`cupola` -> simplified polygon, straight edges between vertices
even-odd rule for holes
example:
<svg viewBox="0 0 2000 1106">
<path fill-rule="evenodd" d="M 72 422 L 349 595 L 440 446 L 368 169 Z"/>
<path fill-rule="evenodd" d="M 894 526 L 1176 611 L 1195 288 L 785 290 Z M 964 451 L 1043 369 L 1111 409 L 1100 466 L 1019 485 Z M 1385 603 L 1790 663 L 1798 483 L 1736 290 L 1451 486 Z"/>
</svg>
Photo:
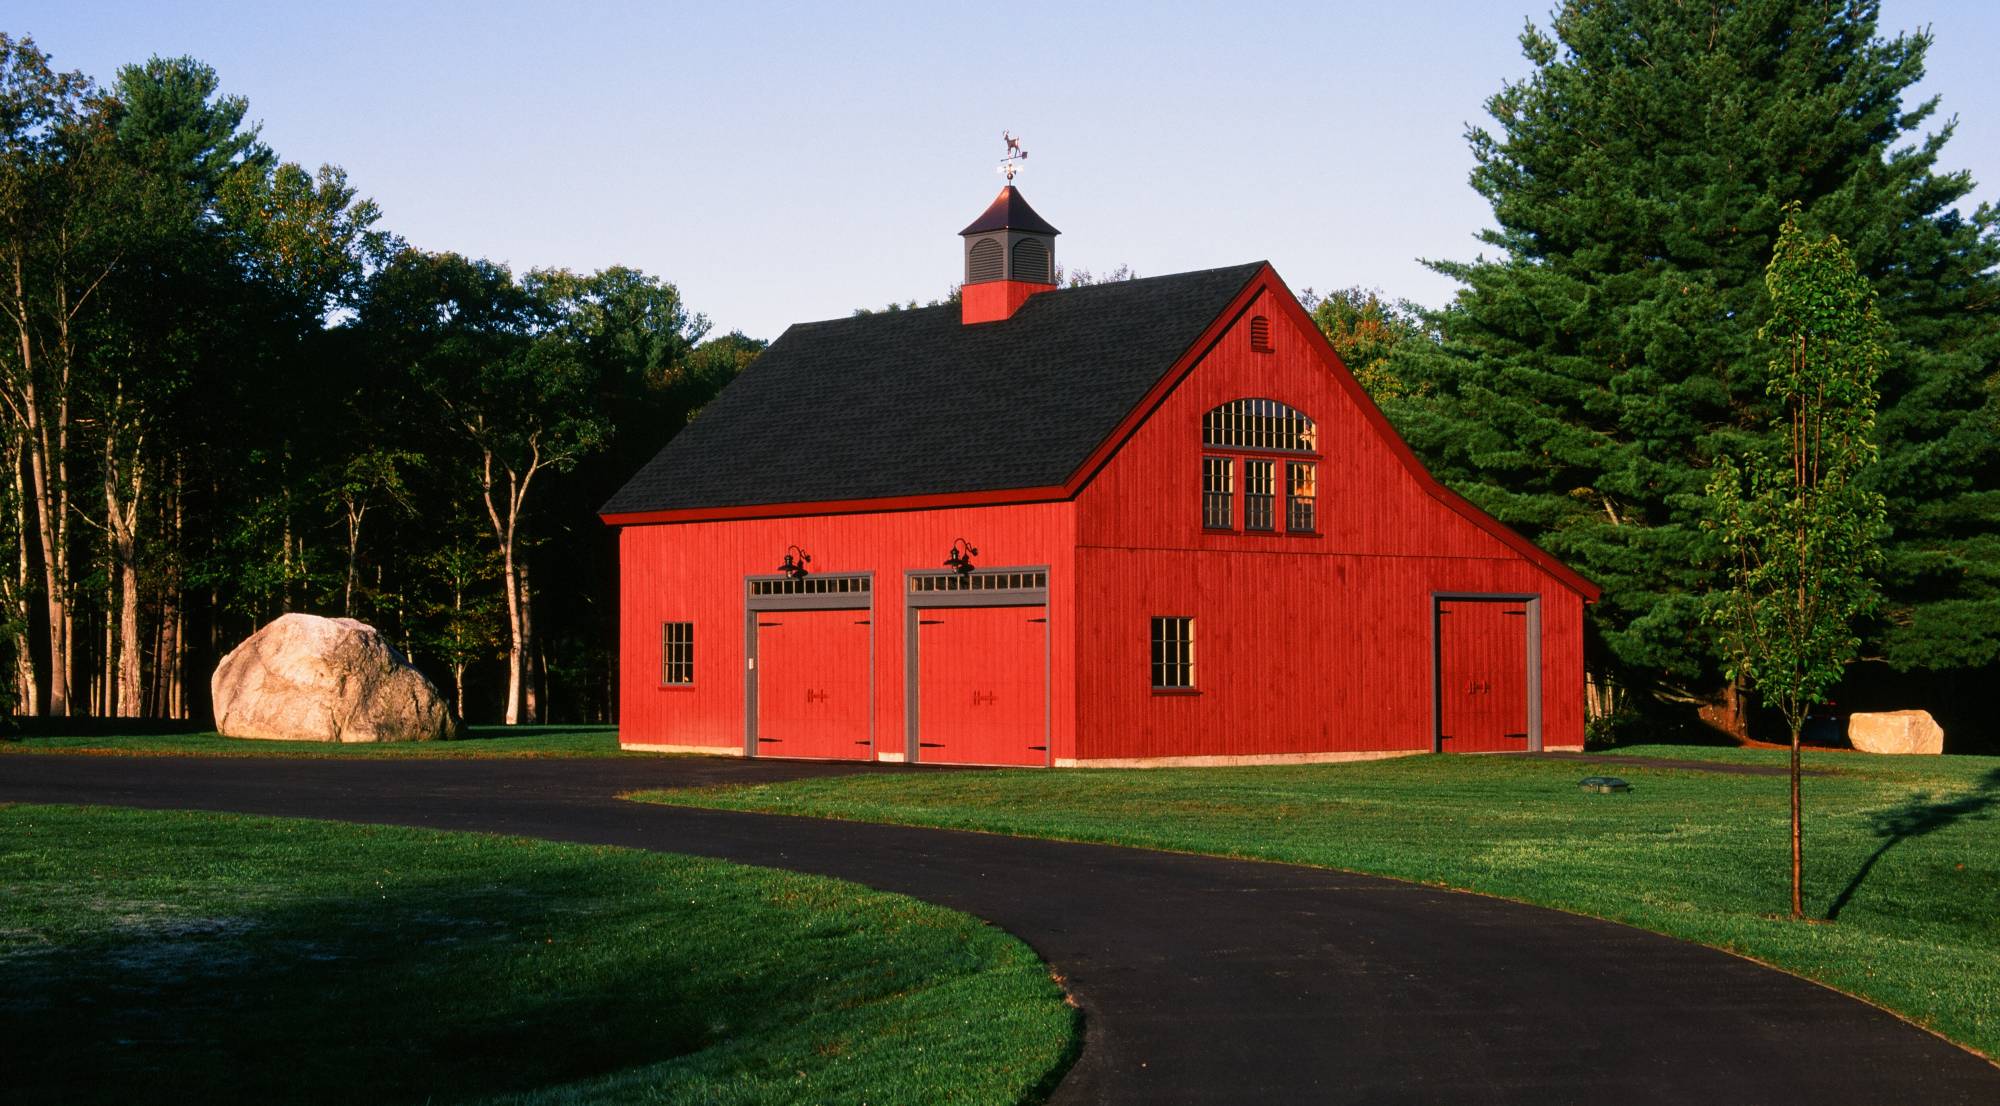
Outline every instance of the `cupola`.
<svg viewBox="0 0 2000 1106">
<path fill-rule="evenodd" d="M 964 276 L 961 291 L 962 321 L 966 324 L 1000 321 L 1010 317 L 1031 295 L 1056 289 L 1053 241 L 1060 232 L 1041 217 L 1031 207 L 1012 183 L 1005 186 L 986 210 L 960 233 L 964 243 Z"/>
</svg>

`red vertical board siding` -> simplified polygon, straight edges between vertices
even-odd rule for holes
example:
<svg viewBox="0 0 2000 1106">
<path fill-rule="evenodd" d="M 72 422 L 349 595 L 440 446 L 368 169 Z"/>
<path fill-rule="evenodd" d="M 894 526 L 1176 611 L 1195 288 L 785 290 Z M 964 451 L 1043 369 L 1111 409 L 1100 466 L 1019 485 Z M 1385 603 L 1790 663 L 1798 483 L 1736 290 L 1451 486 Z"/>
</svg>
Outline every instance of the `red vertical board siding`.
<svg viewBox="0 0 2000 1106">
<path fill-rule="evenodd" d="M 1520 601 L 1452 600 L 1438 604 L 1438 693 L 1441 750 L 1447 752 L 1523 751 L 1529 748 L 1527 621 L 1527 606 Z"/>
<path fill-rule="evenodd" d="M 772 574 L 787 545 L 806 548 L 816 573 L 873 571 L 871 722 L 877 756 L 907 749 L 904 570 L 938 568 L 953 537 L 980 547 L 980 568 L 1048 565 L 1049 754 L 1055 760 L 1429 750 L 1436 730 L 1434 611 L 1440 595 L 1530 596 L 1539 600 L 1542 741 L 1545 747 L 1581 746 L 1583 738 L 1582 597 L 1561 579 L 1432 495 L 1343 384 L 1320 342 L 1285 304 L 1251 304 L 1086 483 L 1074 501 L 625 526 L 620 532 L 621 741 L 741 750 L 745 731 L 744 576 Z M 1316 534 L 1204 532 L 1201 511 L 1201 416 L 1220 403 L 1247 397 L 1277 399 L 1314 418 L 1319 432 Z M 1150 679 L 1149 625 L 1158 614 L 1196 619 L 1195 688 L 1155 692 Z M 692 686 L 659 685 L 659 622 L 694 621 L 696 678 Z M 1250 349 L 1247 320 L 1261 314 L 1272 321 L 1269 353 Z M 1240 526 L 1242 482 L 1239 471 L 1234 508 Z M 1290 295 L 1273 280 L 1263 296 Z"/>
<path fill-rule="evenodd" d="M 919 760 L 935 763 L 1003 765 L 1042 765 L 1049 761 L 1045 734 L 1047 621 L 1044 607 L 933 608 L 922 611 L 919 620 Z"/>
<path fill-rule="evenodd" d="M 758 617 L 758 754 L 831 759 L 872 759 L 869 624 L 867 612 L 854 610 L 762 611 Z"/>
<path fill-rule="evenodd" d="M 633 525 L 620 528 L 620 736 L 623 743 L 682 745 L 732 751 L 744 748 L 746 675 L 745 576 L 774 574 L 787 547 L 796 544 L 811 554 L 814 574 L 874 572 L 873 603 L 872 620 L 873 723 L 877 754 L 900 754 L 906 749 L 903 572 L 939 568 L 954 538 L 964 537 L 980 549 L 979 568 L 1042 565 L 1049 567 L 1049 647 L 1054 672 L 1074 670 L 1074 503 L 1052 503 L 750 520 Z M 695 682 L 687 687 L 660 685 L 660 622 L 689 620 L 695 624 Z M 1054 753 L 1058 757 L 1074 756 L 1075 685 L 1059 680 L 1051 687 Z"/>
<path fill-rule="evenodd" d="M 1330 371 L 1317 337 L 1298 330 L 1281 306 L 1253 302 L 1078 495 L 1077 752 L 1079 759 L 1428 750 L 1434 730 L 1432 611 L 1437 592 L 1533 595 L 1541 598 L 1542 740 L 1548 747 L 1582 744 L 1581 596 L 1429 493 Z M 1276 399 L 1314 418 L 1319 432 L 1317 534 L 1205 532 L 1201 514 L 1202 415 L 1219 404 L 1245 397 Z M 1148 626 L 1156 614 L 1196 618 L 1196 687 L 1190 692 L 1153 692 L 1150 681 Z M 1272 320 L 1270 353 L 1250 349 L 1248 320 L 1259 313 Z"/>
</svg>

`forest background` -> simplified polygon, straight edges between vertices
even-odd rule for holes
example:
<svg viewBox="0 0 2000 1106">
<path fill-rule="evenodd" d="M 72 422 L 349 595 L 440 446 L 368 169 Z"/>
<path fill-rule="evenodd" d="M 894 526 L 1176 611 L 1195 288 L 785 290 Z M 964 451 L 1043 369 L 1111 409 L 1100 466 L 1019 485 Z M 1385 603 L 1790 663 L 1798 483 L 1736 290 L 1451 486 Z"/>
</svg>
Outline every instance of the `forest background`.
<svg viewBox="0 0 2000 1106">
<path fill-rule="evenodd" d="M 612 539 L 593 509 L 766 345 L 740 333 L 716 336 L 674 283 L 630 268 L 524 270 L 404 243 L 339 167 L 289 161 L 265 145 L 244 101 L 197 59 L 152 58 L 100 85 L 56 67 L 28 36 L 0 37 L 0 438 L 1 685 L 21 715 L 205 718 L 206 678 L 219 656 L 264 621 L 288 609 L 350 615 L 380 626 L 476 721 L 606 721 L 614 710 Z M 1704 488 L 1717 459 L 1765 448 L 1764 274 L 1786 203 L 1798 202 L 1810 233 L 1839 235 L 1874 288 L 1891 338 L 1872 484 L 1890 503 L 1877 609 L 1862 628 L 1863 654 L 1836 696 L 1841 706 L 1930 707 L 1967 752 L 1992 742 L 1982 697 L 2000 671 L 2000 243 L 1993 210 L 1959 211 L 1974 182 L 1940 162 L 1955 123 L 1907 93 L 1921 77 L 1928 34 L 1884 35 L 1874 3 L 1751 2 L 1701 7 L 1626 0 L 1564 7 L 1520 40 L 1533 72 L 1492 96 L 1489 125 L 1470 129 L 1475 187 L 1494 211 L 1486 257 L 1436 263 L 1462 290 L 1436 311 L 1353 288 L 1301 297 L 1353 371 L 1440 477 L 1604 586 L 1590 623 L 1591 698 L 1599 732 L 1705 721 L 1741 733 L 1757 716 L 1723 673 L 1709 614 L 1727 580 Z"/>
</svg>

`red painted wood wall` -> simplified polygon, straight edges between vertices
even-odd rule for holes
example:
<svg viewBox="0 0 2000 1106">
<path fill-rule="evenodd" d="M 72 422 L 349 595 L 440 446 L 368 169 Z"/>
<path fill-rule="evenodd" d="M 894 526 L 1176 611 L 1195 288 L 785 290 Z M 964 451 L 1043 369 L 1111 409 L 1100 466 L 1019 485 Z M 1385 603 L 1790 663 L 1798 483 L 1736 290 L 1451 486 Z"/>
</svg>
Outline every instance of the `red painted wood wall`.
<svg viewBox="0 0 2000 1106">
<path fill-rule="evenodd" d="M 1433 740 L 1433 593 L 1501 593 L 1540 596 L 1543 736 L 1545 746 L 1581 745 L 1583 738 L 1582 596 L 1431 494 L 1369 418 L 1356 394 L 1328 369 L 1328 354 L 1281 284 L 1271 281 L 1078 496 L 1077 755 L 1087 759 L 1432 749 Z M 1201 526 L 1202 416 L 1216 405 L 1244 397 L 1276 399 L 1314 418 L 1319 432 L 1318 534 L 1212 533 Z M 1156 614 L 1196 618 L 1196 687 L 1192 693 L 1152 690 L 1148 625 Z M 1247 329 L 1257 314 L 1271 321 L 1271 352 L 1252 351 Z"/>
<path fill-rule="evenodd" d="M 1416 472 L 1278 280 L 1267 270 L 1259 297 L 1219 331 L 1178 384 L 1163 394 L 1071 501 L 627 525 L 620 532 L 621 741 L 739 751 L 745 742 L 745 575 L 771 575 L 789 544 L 811 552 L 815 574 L 873 571 L 870 755 L 901 755 L 906 747 L 904 570 L 937 569 L 954 537 L 980 548 L 979 567 L 1049 566 L 1050 757 L 1056 760 L 1429 750 L 1435 733 L 1435 596 L 1471 593 L 1535 597 L 1538 606 L 1542 734 L 1547 747 L 1580 746 L 1583 739 L 1582 595 L 1577 587 L 1469 517 Z M 1315 419 L 1319 433 L 1317 533 L 1304 535 L 1278 533 L 1205 532 L 1201 512 L 1202 415 L 1239 397 L 1278 399 Z M 1196 618 L 1196 687 L 1190 692 L 1156 692 L 1151 685 L 1149 620 L 1162 614 Z M 692 621 L 696 636 L 694 685 L 660 684 L 659 641 L 663 621 Z M 1269 352 L 1251 350 L 1248 320 L 1259 314 L 1270 320 Z"/>
<path fill-rule="evenodd" d="M 815 575 L 874 571 L 872 628 L 874 750 L 898 755 L 905 750 L 904 571 L 939 569 L 954 538 L 964 537 L 980 549 L 979 568 L 1049 565 L 1049 629 L 1053 671 L 1073 672 L 1074 551 L 1074 504 L 1057 503 L 627 526 L 619 532 L 621 572 L 620 619 L 621 682 L 620 739 L 625 744 L 660 744 L 742 750 L 745 736 L 746 641 L 744 577 L 773 575 L 788 545 L 797 544 L 812 555 Z M 695 680 L 691 686 L 671 686 L 660 683 L 660 623 L 687 620 L 695 624 Z M 1057 679 L 1051 687 L 1055 756 L 1073 756 L 1074 683 Z"/>
</svg>

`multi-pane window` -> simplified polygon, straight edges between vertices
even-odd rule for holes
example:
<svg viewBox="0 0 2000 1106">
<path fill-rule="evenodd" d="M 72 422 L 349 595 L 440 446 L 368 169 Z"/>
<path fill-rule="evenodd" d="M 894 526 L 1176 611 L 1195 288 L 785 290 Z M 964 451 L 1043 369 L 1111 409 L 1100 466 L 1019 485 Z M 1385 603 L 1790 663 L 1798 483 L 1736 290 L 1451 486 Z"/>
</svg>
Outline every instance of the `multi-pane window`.
<svg viewBox="0 0 2000 1106">
<path fill-rule="evenodd" d="M 1195 687 L 1194 619 L 1190 617 L 1156 617 L 1151 618 L 1151 678 L 1154 689 L 1191 689 Z"/>
<path fill-rule="evenodd" d="M 1240 464 L 1243 531 L 1277 532 L 1282 517 L 1285 533 L 1317 534 L 1316 482 L 1318 464 L 1313 460 L 1292 460 L 1283 455 L 1318 456 L 1318 432 L 1313 420 L 1292 407 L 1271 399 L 1245 398 L 1226 402 L 1207 411 L 1203 419 L 1202 525 L 1209 529 L 1233 529 L 1239 524 L 1234 515 L 1235 479 Z M 1236 451 L 1277 456 L 1232 457 L 1214 455 Z"/>
<path fill-rule="evenodd" d="M 1231 529 L 1234 525 L 1234 475 L 1233 460 L 1222 457 L 1203 457 L 1203 525 L 1208 528 Z"/>
<path fill-rule="evenodd" d="M 664 622 L 662 626 L 662 683 L 684 685 L 694 683 L 694 655 L 693 622 Z"/>
<path fill-rule="evenodd" d="M 1251 531 L 1267 531 L 1274 529 L 1274 462 L 1267 459 L 1246 458 L 1244 462 L 1244 529 Z"/>
<path fill-rule="evenodd" d="M 1270 399 L 1247 398 L 1230 401 L 1208 411 L 1204 416 L 1203 441 L 1206 446 L 1265 451 L 1310 453 L 1317 451 L 1317 430 L 1312 420 L 1289 406 Z"/>
<path fill-rule="evenodd" d="M 1316 464 L 1309 462 L 1287 462 L 1287 530 L 1296 533 L 1310 533 L 1316 530 Z"/>
</svg>

